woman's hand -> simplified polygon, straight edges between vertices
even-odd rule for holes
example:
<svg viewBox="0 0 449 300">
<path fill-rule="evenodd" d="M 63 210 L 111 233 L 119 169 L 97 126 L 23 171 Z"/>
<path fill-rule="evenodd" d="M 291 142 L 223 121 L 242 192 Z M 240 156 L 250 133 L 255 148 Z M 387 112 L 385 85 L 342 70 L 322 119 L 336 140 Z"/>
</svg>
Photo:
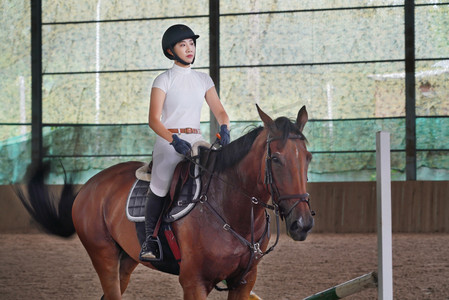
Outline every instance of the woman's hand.
<svg viewBox="0 0 449 300">
<path fill-rule="evenodd" d="M 229 144 L 230 140 L 230 132 L 228 129 L 226 124 L 222 124 L 224 125 L 221 125 L 219 134 L 220 136 L 219 142 L 221 146 L 225 146 L 225 145 Z"/>
<path fill-rule="evenodd" d="M 175 134 L 172 135 L 173 141 L 169 144 L 172 145 L 177 152 L 183 155 L 187 155 L 191 150 L 191 144 L 188 142 L 180 138 Z"/>
</svg>

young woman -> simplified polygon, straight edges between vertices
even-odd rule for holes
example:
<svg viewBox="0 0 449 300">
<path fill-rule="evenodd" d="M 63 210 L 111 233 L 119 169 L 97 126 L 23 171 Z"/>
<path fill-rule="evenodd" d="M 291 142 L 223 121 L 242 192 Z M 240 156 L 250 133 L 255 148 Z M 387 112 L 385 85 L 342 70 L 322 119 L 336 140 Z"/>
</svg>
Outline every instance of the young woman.
<svg viewBox="0 0 449 300">
<path fill-rule="evenodd" d="M 196 41 L 199 37 L 187 25 L 177 24 L 168 28 L 162 37 L 162 48 L 166 57 L 174 61 L 174 65 L 168 70 L 161 74 L 154 80 L 151 92 L 149 115 L 149 126 L 158 135 L 153 150 L 153 158 L 152 177 L 150 185 L 150 196 L 146 204 L 145 223 L 146 239 L 142 246 L 139 259 L 149 261 L 159 259 L 159 241 L 152 237 L 154 230 L 168 192 L 175 167 L 191 150 L 191 145 L 200 140 L 204 140 L 200 132 L 200 119 L 201 109 L 205 99 L 215 117 L 220 125 L 221 145 L 226 145 L 230 140 L 229 128 L 230 124 L 229 118 L 221 103 L 213 82 L 209 75 L 190 69 L 195 59 L 196 49 Z"/>
</svg>

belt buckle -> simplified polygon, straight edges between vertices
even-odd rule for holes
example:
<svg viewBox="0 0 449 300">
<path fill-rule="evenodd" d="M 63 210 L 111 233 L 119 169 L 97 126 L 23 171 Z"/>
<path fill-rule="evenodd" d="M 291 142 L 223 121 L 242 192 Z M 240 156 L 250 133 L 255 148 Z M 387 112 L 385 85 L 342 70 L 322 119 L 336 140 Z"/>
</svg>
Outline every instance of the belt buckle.
<svg viewBox="0 0 449 300">
<path fill-rule="evenodd" d="M 191 128 L 186 128 L 185 130 L 187 134 L 189 134 L 193 133 L 193 129 Z"/>
</svg>

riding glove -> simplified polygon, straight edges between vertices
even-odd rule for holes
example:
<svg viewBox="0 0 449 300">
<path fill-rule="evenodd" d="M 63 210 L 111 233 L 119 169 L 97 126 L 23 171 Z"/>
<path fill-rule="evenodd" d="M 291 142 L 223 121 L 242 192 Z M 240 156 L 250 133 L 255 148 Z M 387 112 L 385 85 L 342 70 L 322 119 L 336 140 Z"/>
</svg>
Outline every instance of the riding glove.
<svg viewBox="0 0 449 300">
<path fill-rule="evenodd" d="M 191 149 L 191 144 L 188 142 L 180 138 L 175 134 L 172 135 L 173 141 L 169 144 L 172 145 L 177 152 L 183 155 L 187 155 L 190 151 Z"/>
<path fill-rule="evenodd" d="M 225 124 L 221 125 L 219 135 L 220 133 L 221 138 L 219 139 L 219 143 L 223 146 L 229 144 L 230 140 L 230 132 L 227 128 L 227 126 L 228 125 Z"/>
</svg>

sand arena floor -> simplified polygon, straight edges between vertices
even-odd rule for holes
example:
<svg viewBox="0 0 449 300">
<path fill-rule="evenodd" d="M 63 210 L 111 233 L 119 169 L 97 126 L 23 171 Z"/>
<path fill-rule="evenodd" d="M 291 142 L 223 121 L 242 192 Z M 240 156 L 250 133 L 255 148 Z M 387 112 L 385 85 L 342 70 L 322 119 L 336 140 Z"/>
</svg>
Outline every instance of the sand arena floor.
<svg viewBox="0 0 449 300">
<path fill-rule="evenodd" d="M 258 279 L 254 291 L 264 299 L 288 300 L 300 299 L 356 277 L 377 270 L 377 238 L 375 234 L 317 234 L 311 233 L 305 242 L 295 242 L 283 235 L 275 251 L 266 256 L 259 265 Z M 39 233 L 40 234 L 0 234 L 0 299 L 100 299 L 102 292 L 99 281 L 86 252 L 77 237 L 66 240 Z M 449 299 L 449 234 L 393 234 L 394 299 Z M 176 276 L 161 273 L 139 265 L 132 275 L 130 284 L 124 295 L 124 299 L 182 299 L 182 291 Z M 377 289 L 368 289 L 346 299 L 377 299 Z M 208 299 L 226 299 L 226 293 L 213 290 Z"/>
</svg>

